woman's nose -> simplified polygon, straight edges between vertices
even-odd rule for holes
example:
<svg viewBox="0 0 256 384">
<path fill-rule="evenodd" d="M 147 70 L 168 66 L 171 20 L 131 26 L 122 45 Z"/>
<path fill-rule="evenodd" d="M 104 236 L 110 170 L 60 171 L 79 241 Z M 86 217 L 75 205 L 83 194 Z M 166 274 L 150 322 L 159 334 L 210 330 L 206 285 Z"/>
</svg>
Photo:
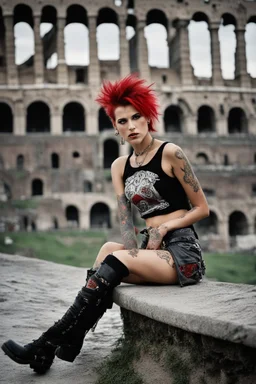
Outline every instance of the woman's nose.
<svg viewBox="0 0 256 384">
<path fill-rule="evenodd" d="M 135 129 L 135 127 L 133 123 L 131 122 L 129 125 L 129 130 L 131 131 Z"/>
</svg>

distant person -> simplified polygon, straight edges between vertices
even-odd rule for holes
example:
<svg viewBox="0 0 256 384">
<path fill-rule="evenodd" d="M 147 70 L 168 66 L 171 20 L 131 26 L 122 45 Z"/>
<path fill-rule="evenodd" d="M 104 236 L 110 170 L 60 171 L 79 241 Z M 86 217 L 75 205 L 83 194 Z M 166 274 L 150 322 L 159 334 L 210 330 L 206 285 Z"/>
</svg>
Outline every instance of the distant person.
<svg viewBox="0 0 256 384">
<path fill-rule="evenodd" d="M 55 355 L 64 360 L 72 362 L 80 352 L 85 335 L 112 304 L 112 289 L 122 282 L 133 284 L 153 283 L 166 285 L 177 284 L 184 286 L 200 282 L 204 273 L 204 264 L 201 253 L 201 248 L 193 224 L 209 215 L 208 205 L 201 187 L 183 150 L 173 143 L 164 142 L 153 137 L 155 121 L 158 117 L 158 102 L 155 94 L 151 87 L 146 85 L 145 81 L 132 75 L 115 82 L 105 82 L 96 100 L 105 110 L 111 120 L 115 130 L 115 134 L 120 136 L 120 143 L 128 142 L 134 150 L 129 156 L 121 156 L 114 161 L 111 168 L 113 185 L 117 198 L 122 243 L 107 242 L 100 249 L 93 268 L 89 270 L 85 286 L 78 293 L 73 304 L 59 321 L 52 326 L 36 340 L 22 347 L 11 340 L 4 343 L 1 348 L 11 359 L 20 364 L 28 364 L 37 372 L 43 373 L 50 368 Z M 141 246 L 138 245 L 131 210 L 131 203 L 136 206 L 141 216 L 145 221 L 144 238 Z"/>
</svg>

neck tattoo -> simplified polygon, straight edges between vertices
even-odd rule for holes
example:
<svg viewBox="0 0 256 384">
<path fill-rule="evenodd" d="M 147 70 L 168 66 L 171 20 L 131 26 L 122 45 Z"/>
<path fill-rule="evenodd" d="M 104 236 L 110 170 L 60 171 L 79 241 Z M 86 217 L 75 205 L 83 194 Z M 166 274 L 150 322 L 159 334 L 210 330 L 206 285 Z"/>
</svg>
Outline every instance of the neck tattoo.
<svg viewBox="0 0 256 384">
<path fill-rule="evenodd" d="M 134 151 L 135 158 L 135 162 L 137 166 L 138 167 L 142 166 L 147 156 L 149 151 L 153 145 L 154 141 L 154 137 L 153 137 L 149 145 L 143 150 L 141 152 L 137 153 Z M 139 162 L 137 159 L 137 157 L 142 156 L 144 154 L 145 154 L 144 158 Z"/>
</svg>

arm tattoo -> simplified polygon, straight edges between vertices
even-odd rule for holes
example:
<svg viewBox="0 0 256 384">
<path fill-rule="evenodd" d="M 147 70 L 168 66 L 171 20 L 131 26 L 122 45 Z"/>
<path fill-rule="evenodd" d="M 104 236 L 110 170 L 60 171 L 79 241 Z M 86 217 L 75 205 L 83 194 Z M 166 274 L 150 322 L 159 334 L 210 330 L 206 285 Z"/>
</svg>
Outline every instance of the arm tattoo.
<svg viewBox="0 0 256 384">
<path fill-rule="evenodd" d="M 175 266 L 173 261 L 172 263 L 172 259 L 170 253 L 168 251 L 158 250 L 157 249 L 156 253 L 159 258 L 165 260 L 169 266 L 170 265 L 173 269 Z"/>
<path fill-rule="evenodd" d="M 131 211 L 131 205 L 124 194 L 120 196 L 117 196 L 118 210 L 120 222 L 120 229 L 123 242 L 125 249 L 133 249 L 138 247 L 134 229 Z"/>
<path fill-rule="evenodd" d="M 138 256 L 139 249 L 135 248 L 131 249 L 128 251 L 128 254 L 132 256 L 134 258 Z"/>
<path fill-rule="evenodd" d="M 192 187 L 194 192 L 198 192 L 198 191 L 200 188 L 198 181 L 193 171 L 187 158 L 183 152 L 182 150 L 178 149 L 175 153 L 175 155 L 178 159 L 183 160 L 183 168 L 180 169 L 184 172 L 184 176 L 183 178 L 184 182 L 188 184 Z"/>
<path fill-rule="evenodd" d="M 160 233 L 159 232 L 158 228 L 151 228 L 149 231 L 149 242 L 151 246 L 149 249 L 157 249 L 159 247 L 159 243 L 162 241 L 162 237 Z"/>
</svg>

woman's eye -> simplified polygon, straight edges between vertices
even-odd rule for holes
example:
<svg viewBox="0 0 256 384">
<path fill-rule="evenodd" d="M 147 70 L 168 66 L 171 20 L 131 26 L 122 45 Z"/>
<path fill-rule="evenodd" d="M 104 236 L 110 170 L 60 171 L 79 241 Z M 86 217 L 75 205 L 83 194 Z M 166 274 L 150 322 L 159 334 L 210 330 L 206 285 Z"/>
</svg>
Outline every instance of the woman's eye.
<svg viewBox="0 0 256 384">
<path fill-rule="evenodd" d="M 126 120 L 119 120 L 118 123 L 121 124 L 125 124 L 126 122 Z"/>
<path fill-rule="evenodd" d="M 134 119 L 136 120 L 140 118 L 140 114 L 137 114 L 133 116 L 133 120 Z"/>
</svg>

